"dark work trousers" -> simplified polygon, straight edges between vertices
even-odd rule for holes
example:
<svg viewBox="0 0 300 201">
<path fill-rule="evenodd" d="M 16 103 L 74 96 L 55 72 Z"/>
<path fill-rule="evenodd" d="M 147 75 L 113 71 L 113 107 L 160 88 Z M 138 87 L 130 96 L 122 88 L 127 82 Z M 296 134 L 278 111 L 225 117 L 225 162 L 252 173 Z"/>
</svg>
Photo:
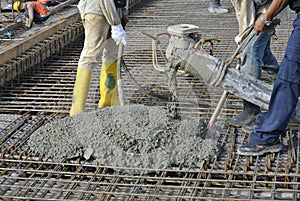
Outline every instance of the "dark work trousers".
<svg viewBox="0 0 300 201">
<path fill-rule="evenodd" d="M 210 0 L 209 5 L 211 7 L 219 7 L 220 5 L 220 0 Z"/>
<path fill-rule="evenodd" d="M 251 134 L 250 139 L 250 144 L 265 144 L 272 143 L 277 140 L 278 140 L 279 136 L 284 134 L 287 127 L 289 121 L 296 107 L 300 93 L 300 15 L 298 15 L 293 24 L 293 30 L 289 38 L 284 57 L 282 61 L 280 69 L 277 77 L 275 81 L 269 105 L 268 111 L 262 124 L 256 128 L 254 130 Z"/>
<path fill-rule="evenodd" d="M 49 17 L 50 16 L 44 17 L 40 17 L 42 16 L 38 13 L 34 11 L 34 17 L 33 21 L 36 22 L 42 22 L 46 21 Z M 27 11 L 25 13 L 25 17 L 28 18 L 29 18 L 29 15 Z"/>
<path fill-rule="evenodd" d="M 47 1 L 46 6 L 48 6 L 49 7 L 58 5 L 60 3 L 56 0 L 52 0 L 48 2 Z"/>
</svg>

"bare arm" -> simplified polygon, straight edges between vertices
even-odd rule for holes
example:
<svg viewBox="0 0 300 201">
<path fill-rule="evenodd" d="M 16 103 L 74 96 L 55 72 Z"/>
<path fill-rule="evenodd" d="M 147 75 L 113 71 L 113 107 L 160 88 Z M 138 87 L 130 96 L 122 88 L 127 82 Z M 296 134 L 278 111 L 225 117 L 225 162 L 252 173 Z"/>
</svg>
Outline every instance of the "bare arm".
<svg viewBox="0 0 300 201">
<path fill-rule="evenodd" d="M 267 11 L 263 16 L 264 19 L 269 21 L 270 20 L 271 20 L 276 16 L 288 5 L 289 1 L 290 0 L 273 0 L 270 6 Z M 254 28 L 256 34 L 258 35 L 265 27 L 265 25 L 262 19 L 260 18 L 258 18 L 255 23 Z"/>
<path fill-rule="evenodd" d="M 28 13 L 29 19 L 28 17 L 28 21 L 25 26 L 29 28 L 31 28 L 33 23 L 34 15 L 34 5 L 30 3 L 27 3 L 26 5 L 26 9 Z"/>
</svg>

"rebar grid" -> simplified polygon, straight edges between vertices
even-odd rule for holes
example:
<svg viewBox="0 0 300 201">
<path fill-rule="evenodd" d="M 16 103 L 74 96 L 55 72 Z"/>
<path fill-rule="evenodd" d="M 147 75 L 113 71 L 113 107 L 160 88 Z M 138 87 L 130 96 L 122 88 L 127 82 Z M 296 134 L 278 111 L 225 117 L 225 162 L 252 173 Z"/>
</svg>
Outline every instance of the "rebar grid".
<svg viewBox="0 0 300 201">
<path fill-rule="evenodd" d="M 155 170 L 151 174 L 130 175 L 123 173 L 126 167 L 109 167 L 91 164 L 75 158 L 56 163 L 36 153 L 31 152 L 26 142 L 31 133 L 39 127 L 56 118 L 67 116 L 71 105 L 71 98 L 75 79 L 77 64 L 83 43 L 83 37 L 78 37 L 75 42 L 40 63 L 38 58 L 34 61 L 25 57 L 22 64 L 28 63 L 35 66 L 27 69 L 25 73 L 21 73 L 1 91 L 0 108 L 2 115 L 15 114 L 16 118 L 11 118 L 0 134 L 1 138 L 0 173 L 0 197 L 4 199 L 55 200 L 211 200 L 299 200 L 299 151 L 298 122 L 291 121 L 289 130 L 283 140 L 285 146 L 283 151 L 277 154 L 270 154 L 259 157 L 246 157 L 237 155 L 236 151 L 237 147 L 248 142 L 249 135 L 243 132 L 238 128 L 222 126 L 223 120 L 238 113 L 241 109 L 241 103 L 238 97 L 230 95 L 217 122 L 222 128 L 218 142 L 221 148 L 221 154 L 212 161 L 203 161 L 202 167 L 183 167 L 179 164 L 167 169 Z M 146 87 L 159 93 L 165 93 L 169 92 L 165 75 L 153 69 L 151 59 L 151 40 L 141 32 L 152 34 L 166 32 L 167 27 L 174 24 L 185 23 L 194 24 L 200 26 L 204 36 L 212 36 L 220 38 L 221 42 L 215 44 L 214 55 L 225 60 L 235 49 L 233 38 L 237 33 L 237 25 L 231 22 L 236 19 L 234 12 L 220 16 L 207 13 L 208 2 L 192 0 L 184 1 L 162 0 L 145 2 L 147 6 L 132 11 L 127 29 L 129 44 L 125 52 L 124 59 L 131 72 L 139 83 Z M 199 119 L 209 119 L 220 97 L 222 90 L 206 87 L 202 81 L 189 76 L 178 75 L 178 87 L 180 94 L 179 108 L 182 115 Z M 148 96 L 141 92 L 123 72 L 124 88 L 126 104 L 167 105 L 167 101 Z M 279 29 L 279 40 L 272 42 L 272 49 L 279 60 L 284 51 L 284 45 L 291 29 L 289 21 L 282 23 Z M 99 97 L 99 67 L 94 73 L 87 103 L 87 111 L 96 110 Z M 57 43 L 49 42 L 55 46 L 50 47 L 46 41 L 38 47 L 33 47 L 44 54 L 48 51 L 55 49 Z M 162 38 L 162 46 L 165 47 L 168 41 Z M 223 1 L 224 6 L 230 6 L 230 1 Z M 24 72 L 21 64 L 18 72 Z M 29 51 L 27 55 L 36 54 Z"/>
<path fill-rule="evenodd" d="M 54 35 L 45 39 L 44 41 L 37 44 L 16 58 L 12 59 L 0 68 L 0 85 L 4 85 L 4 91 L 10 81 L 11 81 L 15 78 L 19 78 L 22 77 L 24 72 L 28 71 L 33 71 L 33 69 L 38 69 L 43 66 L 43 63 L 45 59 L 58 52 L 67 45 L 75 40 L 81 35 L 83 34 L 83 29 L 82 24 L 79 22 L 66 27 L 58 32 Z"/>
<path fill-rule="evenodd" d="M 17 160 L 10 159 L 0 160 L 3 164 L 1 167 L 1 195 L 5 198 L 22 198 L 49 199 L 53 198 L 62 199 L 75 199 L 84 198 L 90 195 L 89 199 L 95 199 L 106 200 L 108 195 L 112 200 L 129 199 L 156 199 L 160 200 L 171 199 L 207 199 L 214 200 L 218 199 L 227 200 L 237 200 L 268 199 L 297 200 L 299 192 L 298 186 L 299 182 L 299 175 L 281 171 L 281 163 L 285 158 L 279 155 L 274 156 L 258 157 L 254 159 L 237 157 L 237 161 L 231 170 L 226 170 L 219 166 L 217 159 L 211 163 L 205 162 L 202 167 L 196 168 L 183 168 L 175 167 L 165 170 L 153 170 L 153 174 L 127 175 L 122 173 L 123 167 L 110 167 L 90 165 L 63 162 L 61 163 L 55 163 L 48 161 L 41 161 L 41 158 L 34 161 L 30 161 L 34 159 L 24 155 Z M 268 160 L 273 160 L 274 167 L 267 171 L 263 171 Z"/>
</svg>

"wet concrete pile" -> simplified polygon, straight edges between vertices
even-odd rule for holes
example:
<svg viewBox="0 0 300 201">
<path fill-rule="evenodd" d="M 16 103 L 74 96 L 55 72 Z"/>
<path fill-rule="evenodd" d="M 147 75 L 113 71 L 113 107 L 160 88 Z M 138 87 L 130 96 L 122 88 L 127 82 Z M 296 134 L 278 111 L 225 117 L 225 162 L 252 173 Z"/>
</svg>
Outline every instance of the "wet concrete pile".
<svg viewBox="0 0 300 201">
<path fill-rule="evenodd" d="M 215 157 L 218 153 L 218 149 L 216 140 L 206 136 L 207 132 L 206 123 L 186 118 L 176 119 L 170 118 L 166 110 L 157 106 L 130 105 L 111 107 L 87 113 L 83 113 L 72 117 L 68 117 L 51 122 L 40 128 L 32 134 L 29 140 L 29 147 L 35 152 L 50 158 L 54 161 L 59 162 L 67 158 L 78 156 L 95 164 L 108 166 L 130 168 L 124 171 L 131 173 L 139 173 L 138 168 L 157 169 L 167 168 L 173 165 L 183 164 L 185 166 L 194 167 L 198 167 L 203 160 L 209 160 Z"/>
</svg>

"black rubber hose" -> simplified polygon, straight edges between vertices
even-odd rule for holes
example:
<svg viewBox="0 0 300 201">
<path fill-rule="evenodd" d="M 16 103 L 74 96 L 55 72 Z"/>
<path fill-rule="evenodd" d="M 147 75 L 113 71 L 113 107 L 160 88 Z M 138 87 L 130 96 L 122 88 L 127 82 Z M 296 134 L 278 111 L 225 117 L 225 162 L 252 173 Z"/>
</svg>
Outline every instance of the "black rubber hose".
<svg viewBox="0 0 300 201">
<path fill-rule="evenodd" d="M 164 94 L 159 94 L 152 91 L 141 86 L 134 78 L 130 72 L 128 68 L 123 59 L 121 61 L 121 65 L 124 69 L 126 74 L 135 84 L 139 89 L 140 90 L 146 94 L 150 96 L 155 97 L 166 100 L 171 100 L 172 95 L 170 94 L 172 93 Z"/>
</svg>

